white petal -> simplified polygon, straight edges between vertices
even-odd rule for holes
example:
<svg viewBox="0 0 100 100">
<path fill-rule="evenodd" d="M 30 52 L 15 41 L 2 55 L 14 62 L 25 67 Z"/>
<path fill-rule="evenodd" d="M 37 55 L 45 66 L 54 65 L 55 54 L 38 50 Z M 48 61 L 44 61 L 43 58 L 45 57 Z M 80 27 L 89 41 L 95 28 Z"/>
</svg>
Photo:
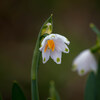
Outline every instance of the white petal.
<svg viewBox="0 0 100 100">
<path fill-rule="evenodd" d="M 96 73 L 98 68 L 98 65 L 96 60 L 93 54 L 91 54 L 91 63 L 90 67 L 91 65 L 91 70 Z"/>
<path fill-rule="evenodd" d="M 43 40 L 41 44 L 41 47 L 39 49 L 41 52 L 42 50 L 45 46 L 47 42 L 47 40 L 55 39 L 56 38 L 55 34 L 51 34 L 47 36 L 43 39 Z"/>
<path fill-rule="evenodd" d="M 47 40 L 51 40 L 51 39 L 55 41 L 59 41 L 59 43 L 63 43 L 63 42 L 67 44 L 69 44 L 70 43 L 67 38 L 61 35 L 57 34 L 51 34 L 47 36 L 43 39 L 43 40 L 41 44 L 40 51 L 43 49 L 47 42 Z M 63 50 L 64 52 L 65 50 L 65 46 Z M 69 50 L 67 46 L 66 48 Z M 66 51 L 65 53 L 67 53 Z"/>
<path fill-rule="evenodd" d="M 80 66 L 82 67 L 78 66 L 77 70 L 79 75 L 81 76 L 86 74 L 90 71 L 91 71 L 90 67 L 86 66 Z"/>
<path fill-rule="evenodd" d="M 54 51 L 54 52 L 51 51 L 50 55 L 53 60 L 58 64 L 61 64 L 61 60 L 62 52 L 55 50 Z"/>
<path fill-rule="evenodd" d="M 43 49 L 45 45 L 40 45 L 42 46 L 38 49 L 41 51 L 43 50 L 41 49 Z"/>
<path fill-rule="evenodd" d="M 78 70 L 78 74 L 81 76 L 85 75 L 88 71 L 87 71 L 83 69 L 82 70 Z"/>
<path fill-rule="evenodd" d="M 69 45 L 70 43 L 70 41 L 65 37 L 61 35 L 57 34 L 56 33 L 57 38 L 61 39 L 63 41 L 67 44 Z"/>
<path fill-rule="evenodd" d="M 69 53 L 69 49 L 67 45 L 63 42 L 60 40 L 56 40 L 55 43 L 55 49 L 58 49 L 56 50 L 61 51 L 65 53 Z"/>
<path fill-rule="evenodd" d="M 40 46 L 39 50 L 42 51 L 46 44 L 46 40 L 43 40 Z"/>
<path fill-rule="evenodd" d="M 42 53 L 43 64 L 44 63 L 45 63 L 49 60 L 50 54 L 50 50 L 48 48 L 46 52 L 45 53 L 43 48 Z"/>
<path fill-rule="evenodd" d="M 47 36 L 43 39 L 43 40 L 41 44 L 41 47 L 39 49 L 41 52 L 42 50 L 45 46 L 47 42 L 48 39 L 49 41 L 50 35 L 49 35 Z"/>
</svg>

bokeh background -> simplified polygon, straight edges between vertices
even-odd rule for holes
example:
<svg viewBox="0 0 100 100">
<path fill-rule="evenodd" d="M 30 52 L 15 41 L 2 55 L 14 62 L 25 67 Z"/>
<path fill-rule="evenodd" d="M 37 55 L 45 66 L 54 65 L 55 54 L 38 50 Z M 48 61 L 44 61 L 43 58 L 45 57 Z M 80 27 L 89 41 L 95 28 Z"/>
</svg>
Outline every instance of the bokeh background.
<svg viewBox="0 0 100 100">
<path fill-rule="evenodd" d="M 87 79 L 88 75 L 81 77 L 75 72 L 72 72 L 71 67 L 72 69 L 72 63 L 73 59 L 77 56 L 78 53 L 85 49 L 89 48 L 94 45 L 96 40 L 96 36 L 94 32 L 89 28 L 89 25 L 92 21 L 99 29 L 100 27 L 100 0 L 0 0 L 0 92 L 3 96 L 3 100 L 11 100 L 11 96 L 12 84 L 14 80 L 17 80 L 21 86 L 28 100 L 32 99 L 31 98 L 31 88 L 30 81 L 31 83 L 30 75 L 32 56 L 36 41 L 39 31 L 41 27 L 44 22 L 51 14 L 52 12 L 53 16 L 53 21 L 54 27 L 53 32 L 61 34 L 65 36 L 69 39 L 71 43 L 69 46 L 70 50 L 70 54 L 63 54 L 62 60 L 62 64 L 60 65 L 55 64 L 51 59 L 45 64 L 42 64 L 42 59 L 40 63 L 39 76 L 39 86 L 40 100 L 46 100 L 49 95 L 49 82 L 54 79 L 56 86 L 56 88 L 60 94 L 61 100 L 83 100 L 85 84 Z"/>
</svg>

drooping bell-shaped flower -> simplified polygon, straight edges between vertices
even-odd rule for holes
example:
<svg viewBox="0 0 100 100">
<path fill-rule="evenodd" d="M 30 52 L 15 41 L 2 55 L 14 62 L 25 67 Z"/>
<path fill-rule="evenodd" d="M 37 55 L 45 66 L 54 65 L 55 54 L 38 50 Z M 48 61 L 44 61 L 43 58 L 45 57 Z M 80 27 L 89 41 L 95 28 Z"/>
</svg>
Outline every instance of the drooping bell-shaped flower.
<svg viewBox="0 0 100 100">
<path fill-rule="evenodd" d="M 95 73 L 97 72 L 98 65 L 97 64 L 96 60 L 94 56 L 88 48 L 87 50 L 85 50 L 82 52 L 74 59 L 73 64 L 72 70 L 75 71 L 77 71 L 79 75 L 85 75 L 87 72 L 92 71 Z"/>
<path fill-rule="evenodd" d="M 40 51 L 42 51 L 43 64 L 44 63 L 45 63 L 49 60 L 50 56 L 54 61 L 55 62 L 58 64 L 62 64 L 61 63 L 62 52 L 67 53 L 69 53 L 69 49 L 67 45 L 71 44 L 70 43 L 67 38 L 61 35 L 57 34 L 51 34 L 47 36 L 43 39 L 43 40 L 41 44 Z"/>
</svg>

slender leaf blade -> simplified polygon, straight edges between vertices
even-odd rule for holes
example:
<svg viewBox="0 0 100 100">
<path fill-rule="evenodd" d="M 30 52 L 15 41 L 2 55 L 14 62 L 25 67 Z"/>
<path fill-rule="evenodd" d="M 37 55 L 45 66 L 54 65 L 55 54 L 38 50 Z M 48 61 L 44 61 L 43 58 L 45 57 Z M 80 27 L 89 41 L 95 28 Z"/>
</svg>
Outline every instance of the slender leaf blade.
<svg viewBox="0 0 100 100">
<path fill-rule="evenodd" d="M 95 98 L 96 94 L 95 96 L 96 90 L 96 75 L 92 72 L 91 72 L 87 80 L 85 91 L 85 96 L 84 100 L 95 100 Z"/>
<path fill-rule="evenodd" d="M 46 20 L 41 29 L 41 35 L 46 34 L 44 33 L 51 34 L 53 30 L 53 26 L 52 13 L 51 16 Z M 49 22 L 49 26 L 47 25 Z M 51 24 L 51 25 L 50 26 L 50 24 Z"/>
<path fill-rule="evenodd" d="M 100 100 L 100 58 L 99 58 L 98 71 L 96 78 L 96 100 Z"/>
<path fill-rule="evenodd" d="M 26 100 L 26 99 L 22 90 L 18 84 L 19 83 L 14 82 L 13 84 L 12 93 L 12 100 Z"/>
<path fill-rule="evenodd" d="M 60 100 L 59 94 L 58 93 L 56 89 L 55 90 L 55 85 L 54 81 L 51 81 L 50 83 L 50 87 L 49 91 L 51 100 Z"/>
</svg>

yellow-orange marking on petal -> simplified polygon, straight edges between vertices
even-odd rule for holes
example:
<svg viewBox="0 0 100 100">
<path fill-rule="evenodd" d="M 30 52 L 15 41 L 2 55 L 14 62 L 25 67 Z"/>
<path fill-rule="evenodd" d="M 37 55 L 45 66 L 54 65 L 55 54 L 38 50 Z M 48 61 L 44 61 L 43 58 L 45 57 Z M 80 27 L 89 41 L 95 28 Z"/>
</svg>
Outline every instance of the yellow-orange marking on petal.
<svg viewBox="0 0 100 100">
<path fill-rule="evenodd" d="M 45 53 L 48 47 L 48 44 L 46 44 L 44 51 Z"/>
<path fill-rule="evenodd" d="M 52 51 L 54 51 L 55 47 L 55 46 L 54 42 L 52 46 Z"/>
<path fill-rule="evenodd" d="M 49 46 L 49 50 L 50 48 L 53 52 L 55 48 L 55 44 L 53 40 L 48 40 L 44 50 L 45 53 L 47 49 Z"/>
</svg>

